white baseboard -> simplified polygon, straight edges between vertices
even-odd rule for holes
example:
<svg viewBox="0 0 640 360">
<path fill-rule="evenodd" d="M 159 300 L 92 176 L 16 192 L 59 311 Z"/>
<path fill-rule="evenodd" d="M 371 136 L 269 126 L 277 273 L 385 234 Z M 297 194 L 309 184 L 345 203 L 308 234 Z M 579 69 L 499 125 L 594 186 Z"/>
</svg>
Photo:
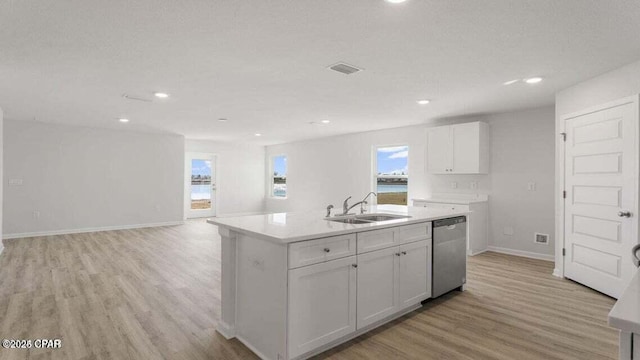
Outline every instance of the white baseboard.
<svg viewBox="0 0 640 360">
<path fill-rule="evenodd" d="M 554 268 L 552 275 L 556 277 L 562 278 L 563 276 L 561 274 L 560 269 L 556 268 Z"/>
<path fill-rule="evenodd" d="M 489 246 L 487 250 L 499 253 L 524 257 L 548 261 L 555 261 L 555 256 L 553 255 L 543 254 L 525 251 L 506 248 L 491 246 Z"/>
<path fill-rule="evenodd" d="M 220 321 L 216 330 L 219 333 L 228 340 L 235 338 L 236 334 L 235 333 L 235 327 L 232 327 L 222 321 Z"/>
<path fill-rule="evenodd" d="M 59 230 L 35 232 L 24 233 L 4 234 L 2 239 L 10 239 L 34 237 L 48 236 L 72 234 L 94 232 L 121 230 L 168 226 L 183 225 L 185 221 L 171 221 L 173 222 L 154 223 L 111 226 L 90 228 L 72 229 Z"/>
</svg>

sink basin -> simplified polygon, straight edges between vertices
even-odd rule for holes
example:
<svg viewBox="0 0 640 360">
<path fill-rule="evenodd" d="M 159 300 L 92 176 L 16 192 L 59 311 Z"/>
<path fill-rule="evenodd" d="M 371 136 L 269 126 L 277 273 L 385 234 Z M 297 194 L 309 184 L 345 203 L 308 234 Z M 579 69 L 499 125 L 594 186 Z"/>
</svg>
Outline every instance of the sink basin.
<svg viewBox="0 0 640 360">
<path fill-rule="evenodd" d="M 385 214 L 381 213 L 379 214 L 369 214 L 346 217 L 326 218 L 326 220 L 336 222 L 346 223 L 351 224 L 363 224 L 384 221 L 409 218 L 411 217 L 409 216 L 390 214 Z"/>
<path fill-rule="evenodd" d="M 409 218 L 410 216 L 397 215 L 391 214 L 370 214 L 366 215 L 360 215 L 356 216 L 357 219 L 375 222 L 392 220 Z"/>
<path fill-rule="evenodd" d="M 326 219 L 329 221 L 345 223 L 352 224 L 364 224 L 371 223 L 371 221 L 368 221 L 355 218 L 351 217 L 353 218 L 334 218 Z"/>
</svg>

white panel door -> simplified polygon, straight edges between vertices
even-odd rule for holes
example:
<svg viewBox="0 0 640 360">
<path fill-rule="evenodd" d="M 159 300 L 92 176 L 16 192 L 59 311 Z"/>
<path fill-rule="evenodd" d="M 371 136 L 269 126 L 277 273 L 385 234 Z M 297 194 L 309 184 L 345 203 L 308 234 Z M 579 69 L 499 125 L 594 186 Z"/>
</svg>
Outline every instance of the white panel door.
<svg viewBox="0 0 640 360">
<path fill-rule="evenodd" d="M 356 330 L 356 257 L 352 256 L 314 265 L 289 270 L 289 359 L 298 356 L 344 336 Z"/>
<path fill-rule="evenodd" d="M 631 102 L 625 104 L 566 119 L 565 168 L 565 276 L 599 291 L 616 298 L 621 294 L 632 276 L 634 269 L 630 255 L 632 246 L 638 241 L 637 230 L 637 131 L 637 104 Z"/>
<path fill-rule="evenodd" d="M 427 172 L 435 174 L 448 174 L 451 170 L 452 166 L 451 131 L 451 126 L 440 126 L 427 129 Z"/>
<path fill-rule="evenodd" d="M 357 330 L 365 327 L 392 314 L 398 310 L 398 293 L 397 289 L 399 277 L 399 251 L 397 246 L 394 247 L 358 255 L 357 304 Z"/>
<path fill-rule="evenodd" d="M 417 242 L 399 246 L 400 253 L 399 286 L 399 301 L 400 307 L 404 308 L 418 303 L 430 297 L 431 293 L 430 273 L 431 267 L 431 240 L 425 240 Z"/>
<path fill-rule="evenodd" d="M 451 125 L 452 150 L 452 173 L 467 174 L 479 173 L 479 152 L 480 146 L 479 123 L 476 122 L 470 123 Z"/>
</svg>

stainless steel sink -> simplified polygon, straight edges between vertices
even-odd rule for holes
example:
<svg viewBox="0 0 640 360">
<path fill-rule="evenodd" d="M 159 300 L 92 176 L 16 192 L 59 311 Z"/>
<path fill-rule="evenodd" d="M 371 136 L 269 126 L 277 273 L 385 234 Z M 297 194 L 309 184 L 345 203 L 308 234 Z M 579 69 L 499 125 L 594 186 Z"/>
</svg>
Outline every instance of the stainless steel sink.
<svg viewBox="0 0 640 360">
<path fill-rule="evenodd" d="M 365 224 L 370 223 L 373 221 L 368 221 L 355 218 L 351 217 L 352 218 L 332 218 L 326 219 L 329 221 L 345 223 L 352 224 Z"/>
<path fill-rule="evenodd" d="M 345 223 L 352 224 L 363 224 L 384 221 L 411 218 L 409 216 L 390 214 L 378 213 L 380 214 L 372 214 L 358 215 L 346 217 L 324 218 L 329 221 Z"/>
<path fill-rule="evenodd" d="M 360 215 L 356 216 L 357 219 L 375 222 L 392 220 L 409 218 L 410 216 L 397 215 L 389 214 L 370 214 L 366 215 Z"/>
</svg>

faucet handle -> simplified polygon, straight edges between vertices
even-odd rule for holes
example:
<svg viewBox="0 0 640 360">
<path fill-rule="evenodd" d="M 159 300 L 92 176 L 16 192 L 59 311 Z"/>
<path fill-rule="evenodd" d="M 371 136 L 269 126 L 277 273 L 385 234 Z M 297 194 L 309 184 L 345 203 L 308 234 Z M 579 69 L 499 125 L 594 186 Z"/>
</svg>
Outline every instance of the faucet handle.
<svg viewBox="0 0 640 360">
<path fill-rule="evenodd" d="M 326 217 L 330 217 L 331 215 L 331 210 L 332 208 L 333 210 L 334 206 L 330 204 L 330 205 L 327 206 L 326 211 L 327 209 Z"/>
</svg>

